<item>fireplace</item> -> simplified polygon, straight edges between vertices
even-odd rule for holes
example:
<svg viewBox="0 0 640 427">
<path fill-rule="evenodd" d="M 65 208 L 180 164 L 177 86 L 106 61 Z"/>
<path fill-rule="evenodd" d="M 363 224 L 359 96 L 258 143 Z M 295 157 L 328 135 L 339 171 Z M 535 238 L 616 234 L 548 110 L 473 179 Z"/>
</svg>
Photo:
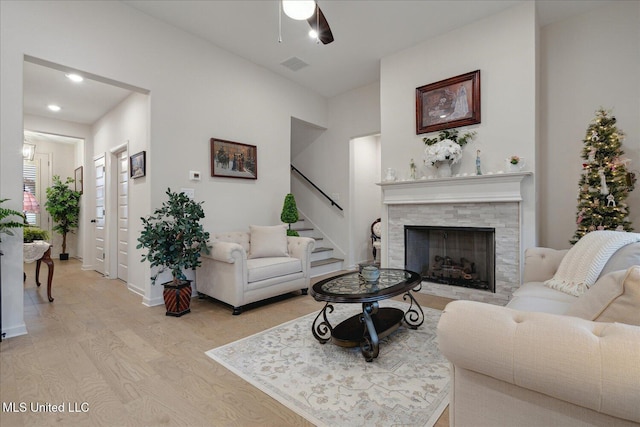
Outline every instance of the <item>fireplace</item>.
<svg viewBox="0 0 640 427">
<path fill-rule="evenodd" d="M 405 257 L 405 226 L 422 226 L 444 228 L 452 226 L 467 228 L 493 229 L 493 265 L 488 261 L 488 271 L 494 274 L 487 280 L 489 289 L 462 286 L 429 280 L 424 281 L 421 292 L 446 298 L 475 300 L 503 305 L 509 301 L 513 291 L 519 287 L 524 248 L 535 246 L 535 208 L 528 184 L 521 186 L 523 179 L 532 177 L 532 172 L 521 172 L 408 181 L 382 182 L 384 208 L 382 214 L 383 234 L 381 258 L 382 267 L 414 269 L 423 274 L 424 265 L 414 266 L 413 261 Z M 484 260 L 473 260 L 477 272 L 478 267 Z M 436 253 L 430 253 L 428 257 L 434 258 Z M 523 201 L 523 195 L 527 195 L 527 201 Z M 459 273 L 450 271 L 452 276 Z M 454 257 L 463 258 L 462 254 Z"/>
<path fill-rule="evenodd" d="M 404 225 L 405 240 L 405 268 L 419 273 L 424 280 L 437 283 L 495 292 L 495 228 L 483 227 L 453 227 Z"/>
</svg>

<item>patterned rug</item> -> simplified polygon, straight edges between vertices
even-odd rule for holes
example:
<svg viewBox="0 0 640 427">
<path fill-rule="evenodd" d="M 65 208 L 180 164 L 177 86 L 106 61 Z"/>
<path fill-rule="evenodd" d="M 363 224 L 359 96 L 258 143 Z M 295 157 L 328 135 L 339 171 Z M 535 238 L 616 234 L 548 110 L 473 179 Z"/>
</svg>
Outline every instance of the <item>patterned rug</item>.
<svg viewBox="0 0 640 427">
<path fill-rule="evenodd" d="M 310 314 L 246 338 L 205 352 L 208 356 L 311 422 L 319 426 L 433 426 L 448 403 L 449 381 L 449 363 L 439 352 L 435 343 L 436 327 L 441 311 L 424 308 L 425 322 L 417 331 L 402 327 L 381 341 L 379 357 L 367 364 L 358 348 L 342 348 L 331 343 L 321 344 L 312 336 L 311 326 L 318 312 Z M 356 313 L 360 304 L 336 304 L 334 312 L 327 315 L 333 326 Z M 395 307 L 406 310 L 408 304 L 392 300 L 380 302 L 380 307 Z"/>
</svg>

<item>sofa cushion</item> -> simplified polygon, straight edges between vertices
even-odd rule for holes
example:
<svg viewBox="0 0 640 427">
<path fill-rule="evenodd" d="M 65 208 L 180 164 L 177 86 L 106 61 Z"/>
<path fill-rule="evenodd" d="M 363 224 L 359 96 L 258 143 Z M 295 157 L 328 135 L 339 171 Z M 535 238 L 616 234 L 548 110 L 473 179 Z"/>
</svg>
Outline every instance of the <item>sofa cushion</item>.
<svg viewBox="0 0 640 427">
<path fill-rule="evenodd" d="M 600 322 L 617 322 L 640 326 L 640 266 L 634 266 L 626 270 L 621 270 L 602 276 L 590 290 L 580 297 L 567 310 L 567 315 Z"/>
<path fill-rule="evenodd" d="M 602 270 L 600 277 L 615 271 L 626 270 L 631 266 L 640 265 L 640 242 L 625 245 L 613 254 Z"/>
<path fill-rule="evenodd" d="M 248 283 L 250 283 L 295 273 L 302 272 L 302 263 L 300 259 L 289 257 L 270 257 L 268 258 L 256 258 L 247 260 L 248 278 Z"/>
<path fill-rule="evenodd" d="M 563 258 L 557 272 L 552 279 L 547 280 L 545 284 L 550 287 L 575 296 L 579 296 L 595 283 L 601 272 L 613 254 L 625 245 L 640 241 L 640 234 L 634 233 L 605 230 L 598 230 L 586 234 L 573 246 Z"/>
<path fill-rule="evenodd" d="M 248 259 L 267 257 L 284 257 L 288 256 L 286 226 L 285 224 L 274 226 L 260 226 L 250 225 L 250 251 L 248 255 Z"/>
<path fill-rule="evenodd" d="M 568 309 L 577 299 L 577 297 L 549 288 L 542 282 L 530 282 L 524 284 L 517 290 L 513 294 L 512 298 L 507 305 L 508 308 L 524 311 L 535 312 L 541 312 L 553 314 L 564 314 Z"/>
</svg>

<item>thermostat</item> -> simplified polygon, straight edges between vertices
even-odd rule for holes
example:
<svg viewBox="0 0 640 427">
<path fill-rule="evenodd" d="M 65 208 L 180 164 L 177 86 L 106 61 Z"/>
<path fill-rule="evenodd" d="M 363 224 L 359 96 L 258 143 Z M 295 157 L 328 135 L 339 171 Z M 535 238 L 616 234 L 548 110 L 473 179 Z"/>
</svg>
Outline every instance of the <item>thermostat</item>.
<svg viewBox="0 0 640 427">
<path fill-rule="evenodd" d="M 189 179 L 193 181 L 200 181 L 201 177 L 201 173 L 198 171 L 189 171 Z"/>
</svg>

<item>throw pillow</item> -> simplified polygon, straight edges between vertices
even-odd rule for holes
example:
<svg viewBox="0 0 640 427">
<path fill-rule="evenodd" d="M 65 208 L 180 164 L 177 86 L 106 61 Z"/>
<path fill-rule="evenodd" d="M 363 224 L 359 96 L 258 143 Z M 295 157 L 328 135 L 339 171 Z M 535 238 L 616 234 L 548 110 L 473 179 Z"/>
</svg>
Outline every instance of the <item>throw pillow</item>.
<svg viewBox="0 0 640 427">
<path fill-rule="evenodd" d="M 590 290 L 580 297 L 569 308 L 566 314 L 572 316 L 600 322 L 616 322 L 640 326 L 640 266 L 634 266 L 626 270 L 621 270 L 604 275 L 596 282 Z"/>
<path fill-rule="evenodd" d="M 618 249 L 631 243 L 640 241 L 640 234 L 636 233 L 602 230 L 588 233 L 581 238 L 568 252 L 563 258 L 553 278 L 544 282 L 547 287 L 576 296 L 580 296 L 591 286 L 595 283 L 607 262 Z"/>
<path fill-rule="evenodd" d="M 268 226 L 260 226 L 250 225 L 250 251 L 247 258 L 280 257 L 284 257 L 289 256 L 287 244 L 286 225 Z"/>
</svg>

